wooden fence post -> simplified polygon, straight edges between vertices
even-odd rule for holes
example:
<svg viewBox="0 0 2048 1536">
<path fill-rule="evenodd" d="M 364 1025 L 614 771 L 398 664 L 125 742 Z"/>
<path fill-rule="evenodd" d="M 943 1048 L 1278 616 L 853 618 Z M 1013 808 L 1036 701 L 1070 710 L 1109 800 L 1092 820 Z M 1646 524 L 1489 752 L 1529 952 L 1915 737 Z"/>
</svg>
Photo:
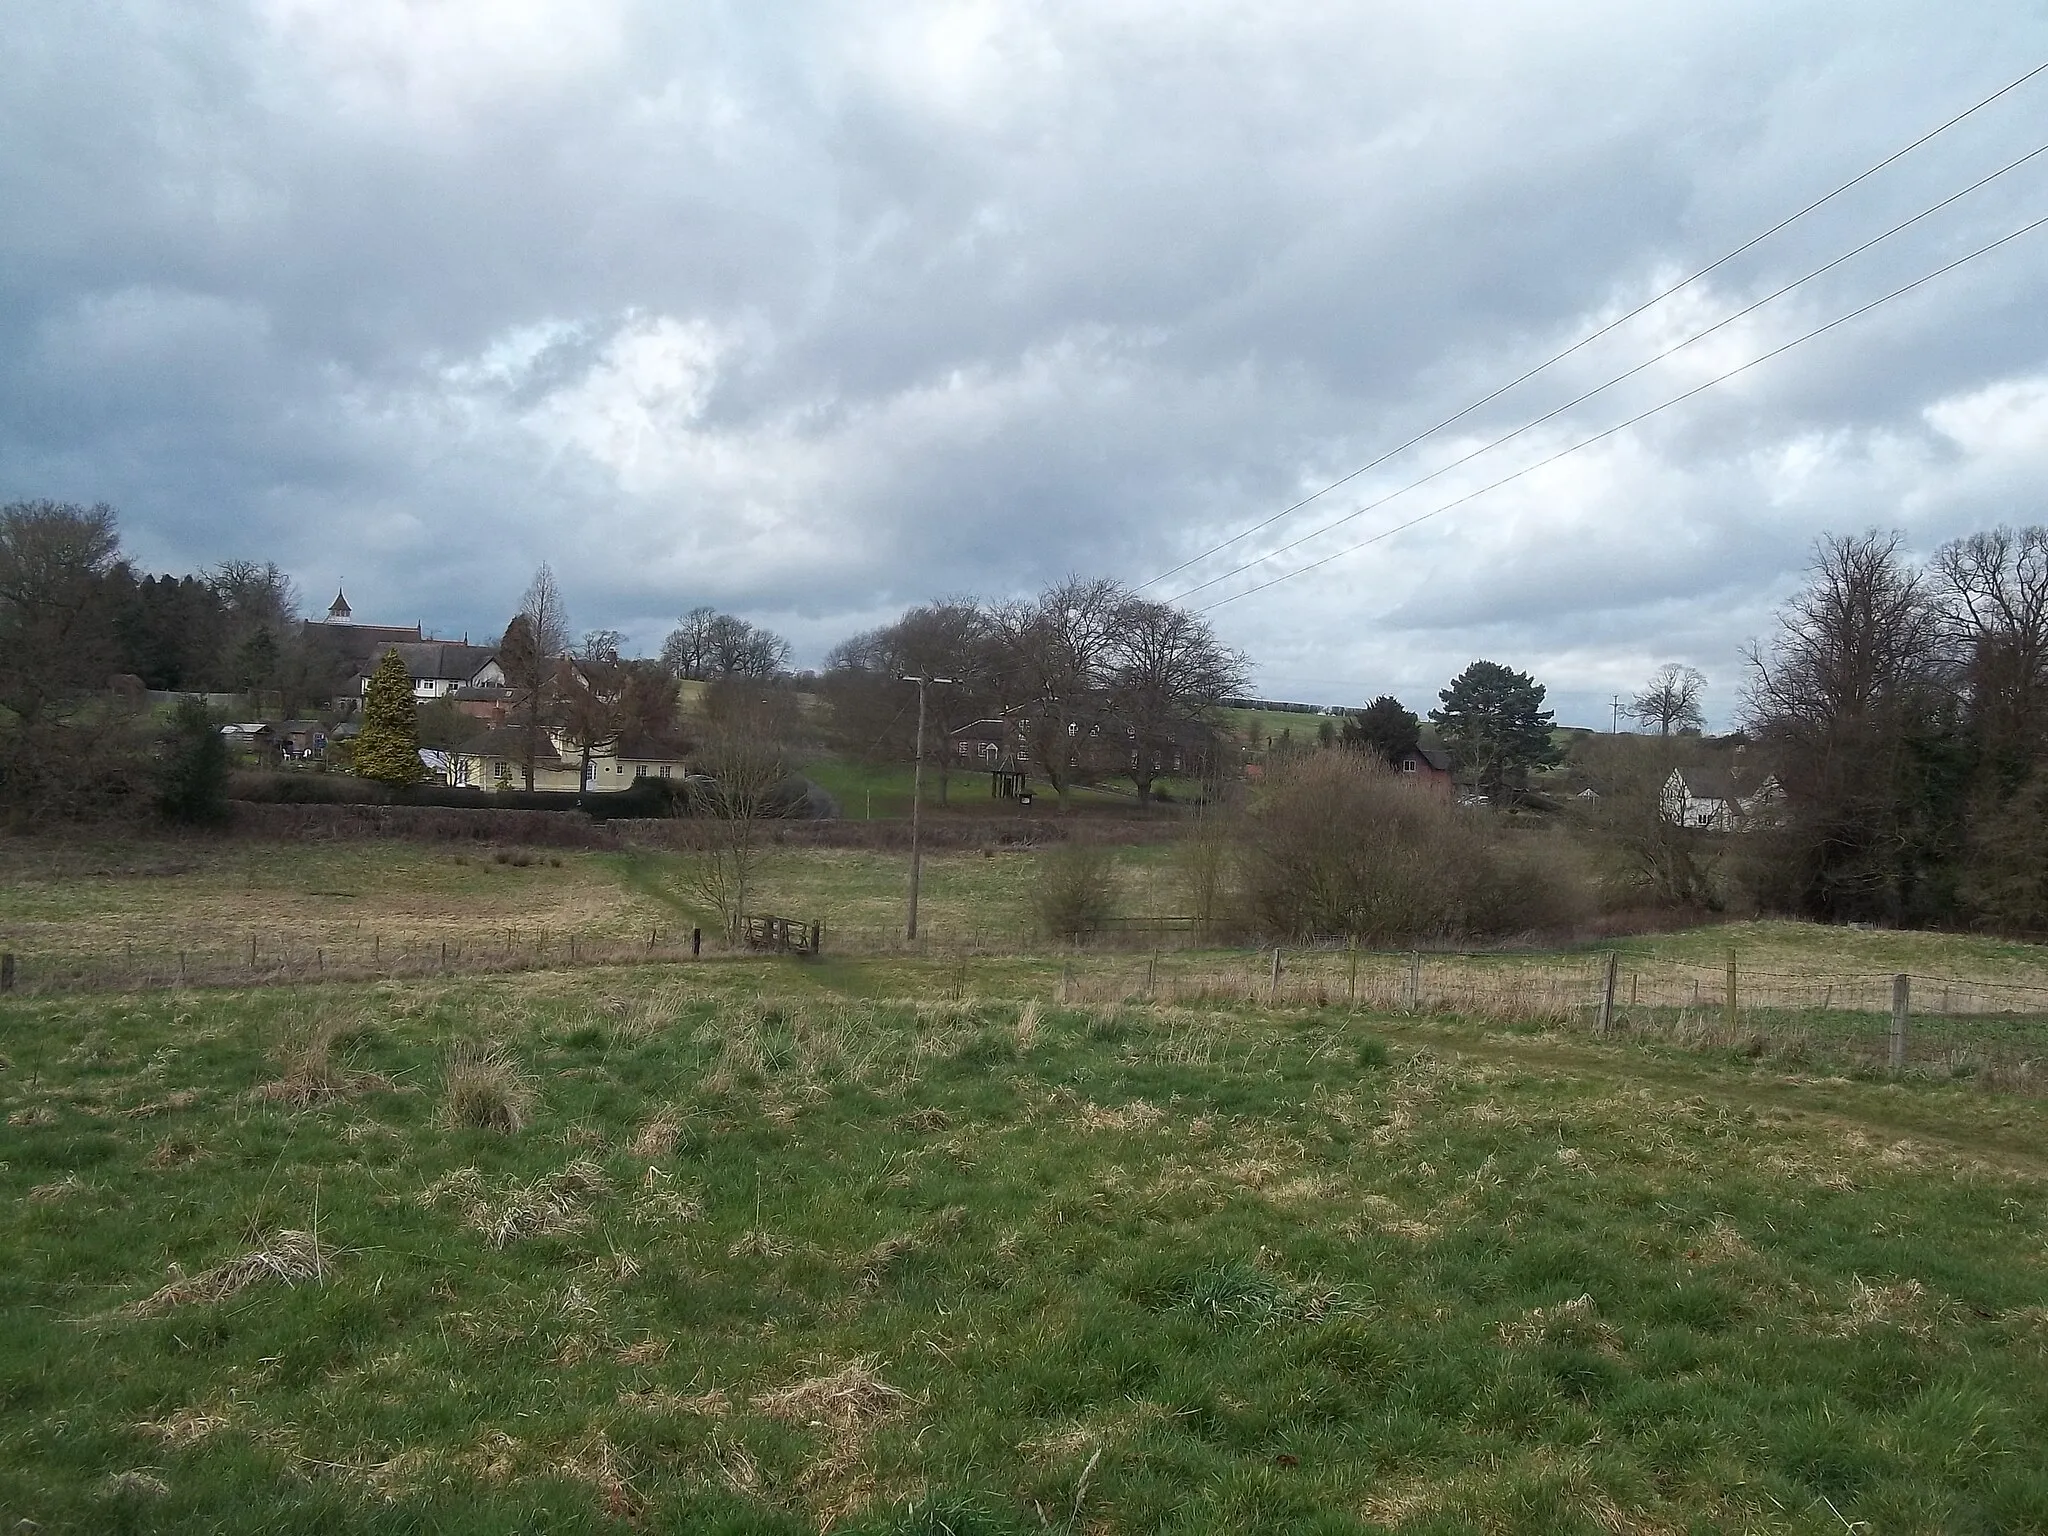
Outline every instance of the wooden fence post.
<svg viewBox="0 0 2048 1536">
<path fill-rule="evenodd" d="M 1059 1002 L 1063 1005 L 1068 1003 L 1071 997 L 1072 963 L 1069 959 L 1063 963 L 1059 993 Z"/>
<path fill-rule="evenodd" d="M 16 985 L 17 965 L 15 953 L 8 952 L 0 955 L 0 991 L 13 991 Z"/>
<path fill-rule="evenodd" d="M 1280 947 L 1276 946 L 1273 952 L 1269 988 L 1269 1006 L 1276 1006 L 1282 961 L 1282 952 Z"/>
<path fill-rule="evenodd" d="M 1910 977 L 1905 974 L 1894 975 L 1892 991 L 1892 1008 L 1888 1057 L 1891 1071 L 1903 1071 L 1906 1064 L 1908 1040 L 1908 1020 L 1910 1008 Z"/>
<path fill-rule="evenodd" d="M 1612 1030 L 1615 1003 L 1618 967 L 1618 955 L 1610 951 L 1606 960 L 1602 998 L 1600 1006 L 1597 1033 L 1603 1036 L 1608 1035 Z"/>
<path fill-rule="evenodd" d="M 1738 994 L 1737 989 L 1737 962 L 1735 949 L 1731 948 L 1727 955 L 1724 1006 L 1724 1022 L 1731 1042 L 1739 1026 Z"/>
<path fill-rule="evenodd" d="M 1419 1005 L 1420 955 L 1419 950 L 1410 949 L 1406 973 L 1404 979 L 1402 1006 L 1404 1012 L 1409 1013 L 1417 1012 Z"/>
<path fill-rule="evenodd" d="M 1357 999 L 1358 957 L 1357 939 L 1354 934 L 1347 940 L 1348 960 L 1347 1005 L 1355 1010 Z"/>
</svg>

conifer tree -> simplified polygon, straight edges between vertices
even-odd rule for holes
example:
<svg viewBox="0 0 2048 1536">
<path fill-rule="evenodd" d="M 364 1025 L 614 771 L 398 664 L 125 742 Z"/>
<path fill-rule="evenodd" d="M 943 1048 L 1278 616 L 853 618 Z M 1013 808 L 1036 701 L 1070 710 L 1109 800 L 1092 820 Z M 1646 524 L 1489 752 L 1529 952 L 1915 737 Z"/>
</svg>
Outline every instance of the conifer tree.
<svg viewBox="0 0 2048 1536">
<path fill-rule="evenodd" d="M 385 652 L 365 690 L 362 729 L 354 746 L 353 763 L 356 774 L 398 787 L 414 783 L 426 776 L 418 751 L 418 723 L 412 683 L 395 648 Z"/>
<path fill-rule="evenodd" d="M 1529 770 L 1558 763 L 1563 753 L 1552 741 L 1553 713 L 1541 708 L 1547 690 L 1528 675 L 1487 660 L 1474 661 L 1439 694 L 1442 707 L 1429 713 L 1440 742 L 1450 754 L 1458 773 L 1469 776 L 1477 789 L 1498 804 L 1512 804 L 1526 786 Z"/>
<path fill-rule="evenodd" d="M 228 819 L 229 754 L 219 726 L 201 700 L 190 698 L 181 700 L 162 738 L 157 769 L 157 803 L 160 814 L 170 821 L 188 825 L 213 825 Z"/>
</svg>

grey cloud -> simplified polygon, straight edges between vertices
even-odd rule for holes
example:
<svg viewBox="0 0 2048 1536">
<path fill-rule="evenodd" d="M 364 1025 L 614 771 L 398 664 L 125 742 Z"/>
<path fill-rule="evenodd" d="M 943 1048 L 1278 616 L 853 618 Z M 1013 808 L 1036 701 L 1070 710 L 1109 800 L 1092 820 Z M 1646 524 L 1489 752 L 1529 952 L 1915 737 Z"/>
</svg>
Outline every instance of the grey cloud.
<svg viewBox="0 0 2048 1536">
<path fill-rule="evenodd" d="M 1524 15 L 1487 7 L 803 7 L 292 3 L 208 10 L 137 0 L 120 7 L 33 6 L 13 21 L 0 88 L 0 493 L 114 500 L 138 556 L 167 566 L 274 553 L 315 589 L 345 574 L 360 611 L 492 632 L 541 558 L 555 561 L 580 623 L 618 625 L 644 645 L 694 601 L 730 603 L 789 630 L 812 661 L 839 635 L 935 592 L 1014 593 L 1073 569 L 1144 579 L 1360 463 L 1917 133 L 2042 50 L 2048 22 L 2017 0 L 1938 15 L 1918 5 L 1735 5 L 1692 14 L 1591 2 Z M 1768 618 L 1821 528 L 1901 524 L 1928 545 L 1978 522 L 2039 515 L 2040 458 L 1942 433 L 1928 409 L 2048 370 L 2047 245 L 2018 247 L 1633 433 L 1628 443 L 1214 614 L 1274 692 L 1352 700 L 1395 679 L 1421 703 L 1472 655 L 1555 667 L 1554 693 L 1580 712 L 1666 658 L 1701 664 L 1731 704 L 1736 645 Z M 1704 309 L 1763 291 L 2027 147 L 2041 82 L 1707 284 Z M 2048 183 L 2037 165 L 1758 323 L 1748 340 L 1788 335 L 2031 215 Z M 1463 424 L 1479 440 L 1641 354 L 1635 330 Z M 1683 370 L 1644 380 L 1559 424 L 1561 442 L 1656 398 Z M 1447 454 L 1448 438 L 1327 503 L 1331 515 Z M 1386 523 L 1374 517 L 1301 553 L 1312 557 Z"/>
</svg>

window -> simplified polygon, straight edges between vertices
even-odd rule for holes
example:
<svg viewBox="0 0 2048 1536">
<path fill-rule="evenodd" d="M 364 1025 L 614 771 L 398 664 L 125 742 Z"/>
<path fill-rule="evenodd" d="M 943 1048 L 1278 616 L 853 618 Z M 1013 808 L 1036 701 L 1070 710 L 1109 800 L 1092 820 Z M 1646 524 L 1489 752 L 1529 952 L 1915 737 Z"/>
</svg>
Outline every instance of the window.
<svg viewBox="0 0 2048 1536">
<path fill-rule="evenodd" d="M 672 766 L 668 764 L 662 764 L 660 770 L 660 775 L 663 779 L 672 777 Z"/>
<path fill-rule="evenodd" d="M 1417 760 L 1412 757 L 1405 757 L 1400 765 L 1401 772 L 1412 773 L 1417 771 Z"/>
</svg>

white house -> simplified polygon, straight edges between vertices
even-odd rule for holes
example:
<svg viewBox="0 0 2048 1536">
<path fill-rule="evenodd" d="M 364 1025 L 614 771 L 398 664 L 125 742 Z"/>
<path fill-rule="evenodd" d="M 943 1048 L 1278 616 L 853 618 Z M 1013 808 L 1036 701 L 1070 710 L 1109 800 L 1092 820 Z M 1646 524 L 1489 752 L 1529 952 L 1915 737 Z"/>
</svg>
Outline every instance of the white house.
<svg viewBox="0 0 2048 1536">
<path fill-rule="evenodd" d="M 1735 830 L 1764 818 L 1785 796 L 1775 775 L 1767 775 L 1746 790 L 1727 770 L 1696 768 L 1673 768 L 1660 793 L 1660 809 L 1665 820 L 1677 826 L 1723 832 Z"/>
<path fill-rule="evenodd" d="M 386 650 L 396 650 L 411 680 L 416 700 L 448 698 L 468 687 L 503 687 L 506 681 L 493 649 L 458 642 L 414 641 L 380 647 L 367 661 L 355 680 L 356 696 L 365 695 L 370 677 Z"/>
</svg>

